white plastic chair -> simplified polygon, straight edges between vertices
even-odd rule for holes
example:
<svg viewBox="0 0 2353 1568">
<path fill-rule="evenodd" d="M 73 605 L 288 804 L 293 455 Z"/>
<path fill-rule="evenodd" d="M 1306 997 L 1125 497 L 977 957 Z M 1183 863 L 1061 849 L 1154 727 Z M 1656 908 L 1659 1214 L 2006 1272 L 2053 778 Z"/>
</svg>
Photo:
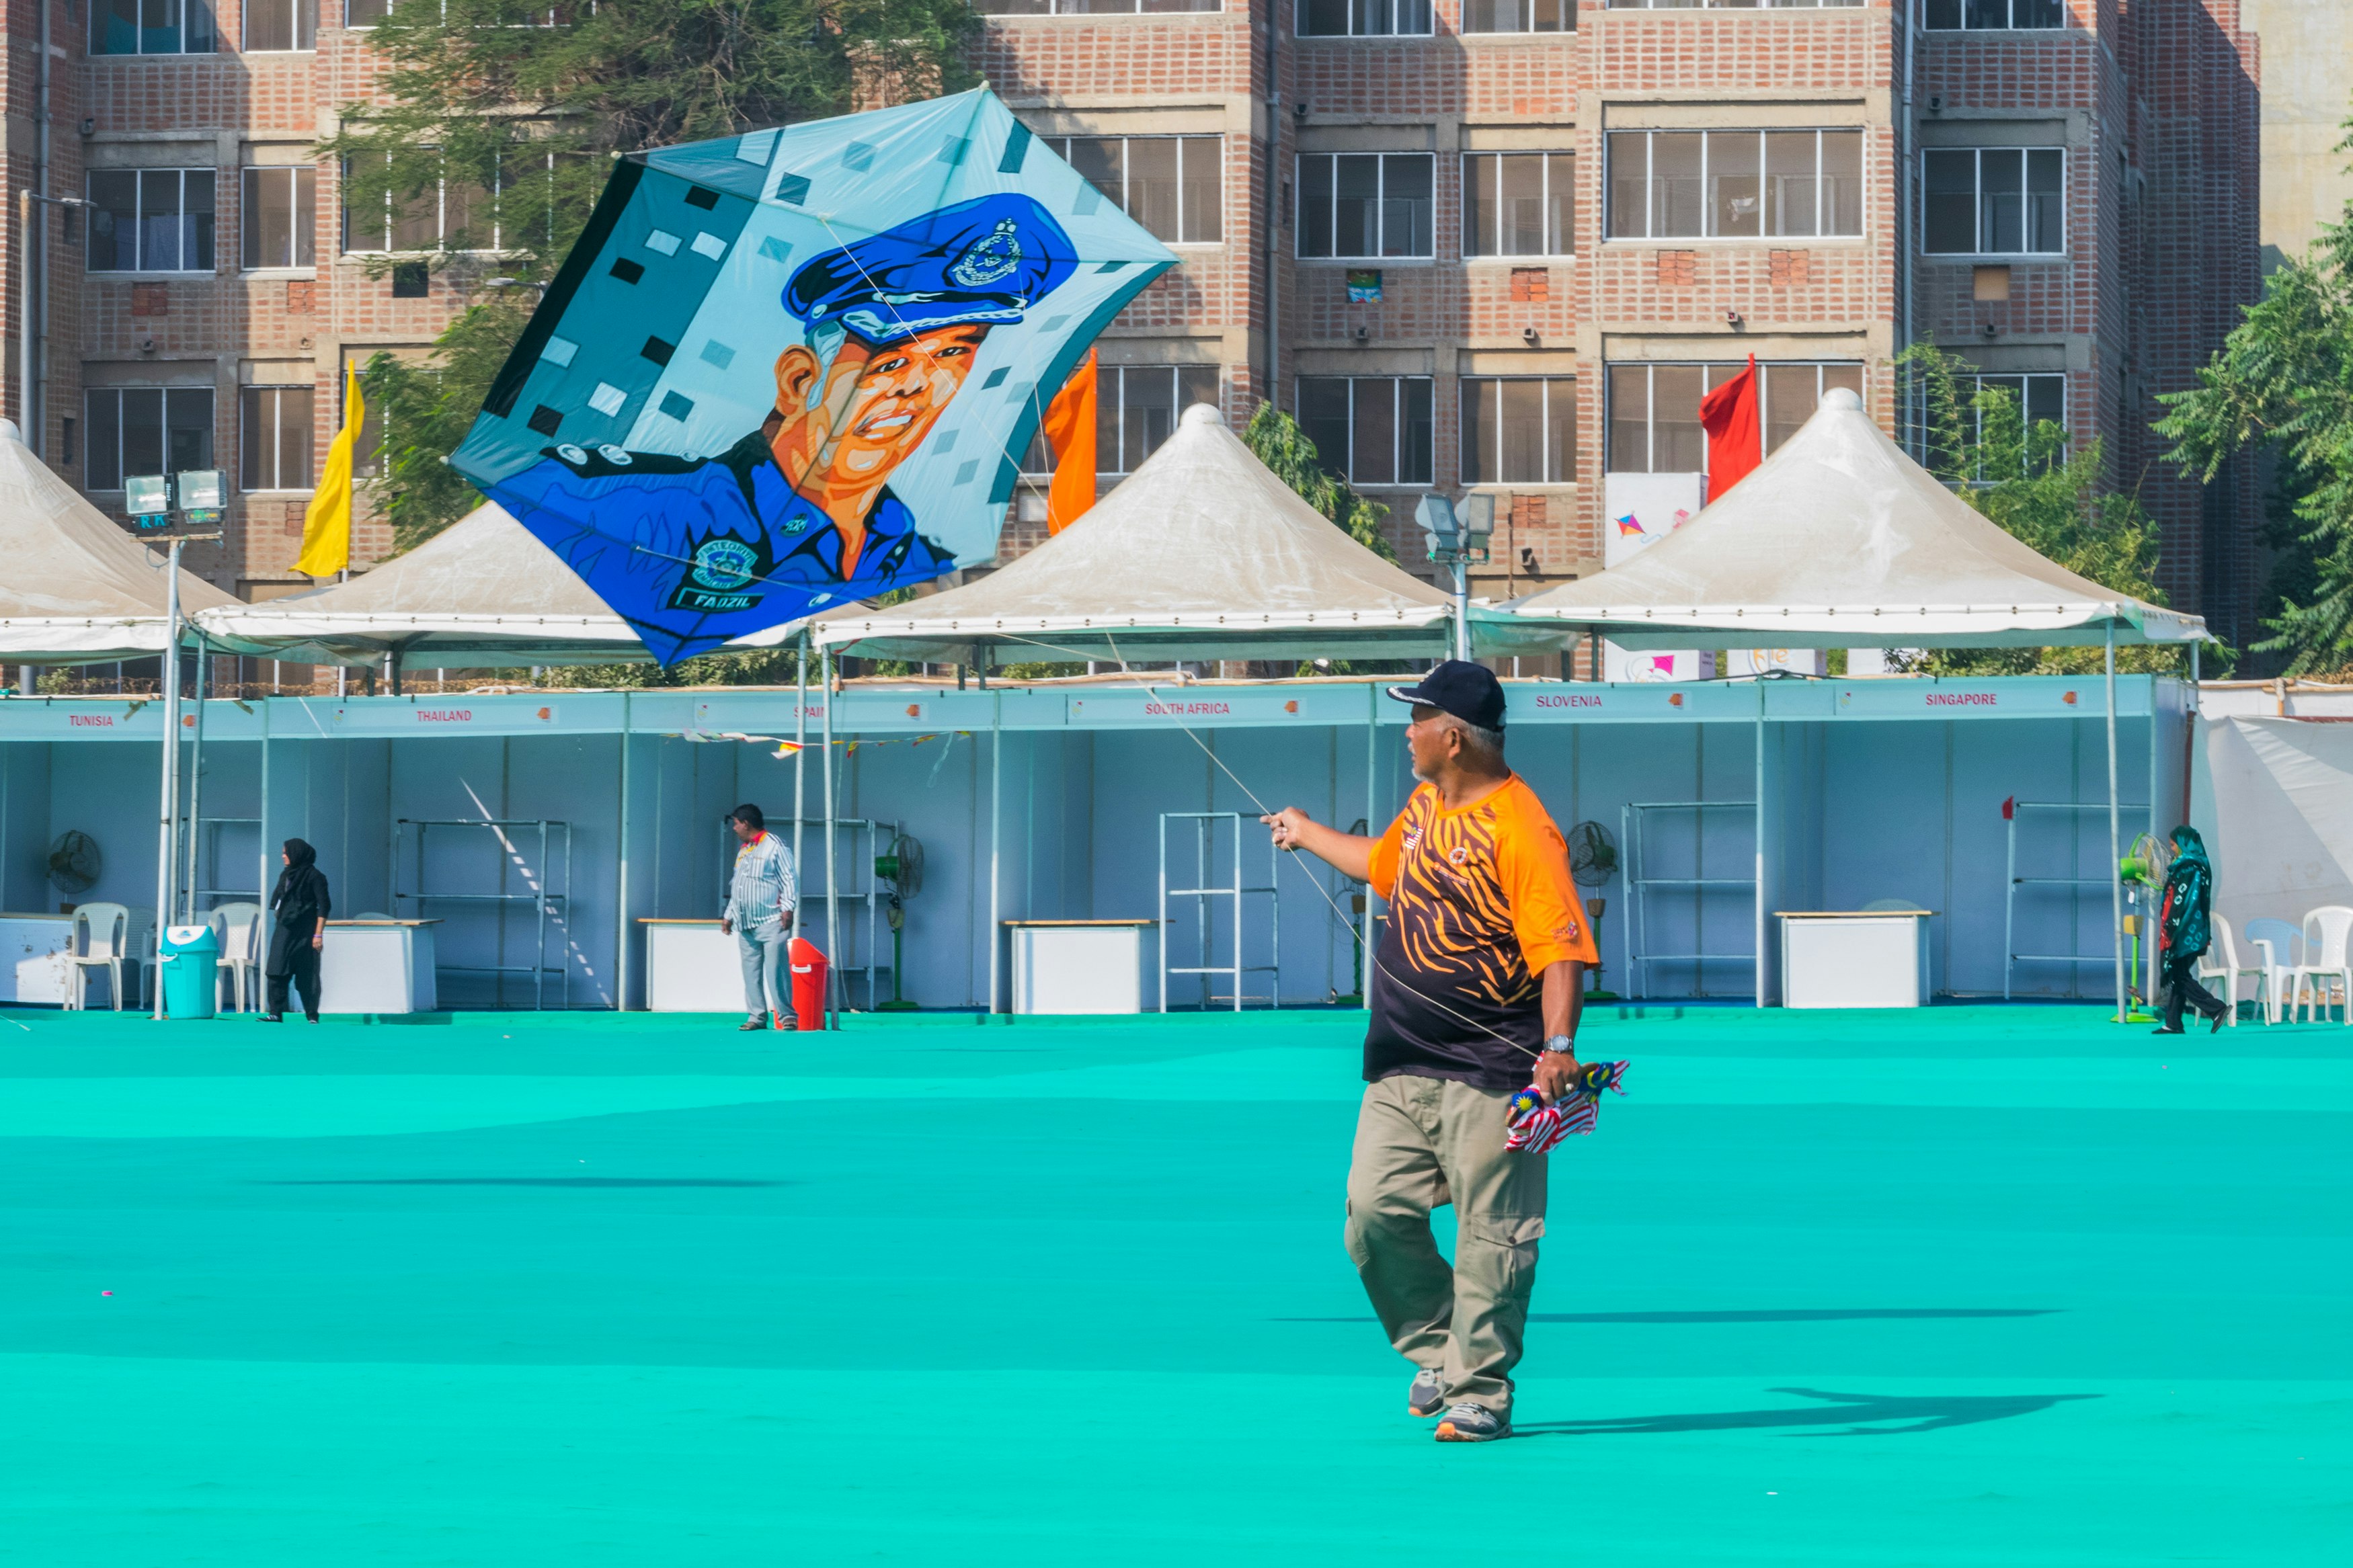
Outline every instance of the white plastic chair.
<svg viewBox="0 0 2353 1568">
<path fill-rule="evenodd" d="M 2247 939 L 2266 975 L 2267 1022 L 2279 1022 L 2291 1001 L 2287 979 L 2292 970 L 2302 962 L 2304 941 L 2302 932 L 2296 926 L 2276 919 L 2262 918 L 2249 920 L 2244 930 Z"/>
<path fill-rule="evenodd" d="M 2353 906 L 2325 906 L 2308 912 L 2304 921 L 2304 961 L 2290 971 L 2289 1012 L 2302 1005 L 2309 1020 L 2316 1005 L 2319 1021 L 2327 1021 L 2327 1009 L 2342 1003 L 2347 1025 L 2353 1027 L 2353 957 L 2348 957 L 2348 940 L 2353 938 Z"/>
<path fill-rule="evenodd" d="M 117 1012 L 125 1008 L 123 963 L 129 944 L 130 910 L 120 903 L 90 902 L 79 905 L 75 910 L 68 960 L 71 974 L 65 1005 L 68 1010 L 86 1010 L 86 987 L 90 971 L 103 968 L 111 973 L 112 1003 Z"/>
<path fill-rule="evenodd" d="M 262 928 L 262 906 L 252 902 L 233 902 L 217 907 L 208 917 L 221 934 L 221 955 L 216 967 L 225 973 L 216 975 L 216 1009 L 219 1005 L 218 985 L 223 979 L 229 983 L 237 1012 L 249 1011 L 248 997 L 254 994 L 253 983 L 259 967 L 259 938 Z"/>
<path fill-rule="evenodd" d="M 2196 965 L 2195 975 L 2201 984 L 2217 978 L 2221 982 L 2231 1026 L 2237 1026 L 2241 975 L 2254 976 L 2250 999 L 2264 1005 L 2267 1023 L 2271 1018 L 2267 988 L 2268 972 L 2263 964 L 2242 964 L 2227 921 L 2220 916 L 2209 916 L 2210 945 Z"/>
</svg>

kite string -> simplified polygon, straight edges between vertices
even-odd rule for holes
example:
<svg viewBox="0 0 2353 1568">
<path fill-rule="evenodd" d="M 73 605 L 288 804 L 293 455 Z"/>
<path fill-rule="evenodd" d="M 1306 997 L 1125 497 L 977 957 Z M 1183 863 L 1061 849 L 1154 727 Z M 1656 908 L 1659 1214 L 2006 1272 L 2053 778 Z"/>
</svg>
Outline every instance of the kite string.
<svg viewBox="0 0 2353 1568">
<path fill-rule="evenodd" d="M 1329 889 L 1302 867 L 1302 873 L 1324 899 L 1374 969 L 1404 992 L 1535 1059 L 1542 1055 L 1408 983 L 1389 968 L 1347 913 L 1343 911 Z M 1176 726 L 1259 808 L 1261 816 L 1276 815 L 1259 795 L 1181 719 Z M 1117 647 L 1115 639 L 1105 632 L 1105 641 L 1120 666 L 1121 673 L 1149 698 L 1158 699 L 1157 689 L 1141 679 Z M 997 635 L 1007 640 L 1086 658 L 1083 651 L 1001 632 Z"/>
</svg>

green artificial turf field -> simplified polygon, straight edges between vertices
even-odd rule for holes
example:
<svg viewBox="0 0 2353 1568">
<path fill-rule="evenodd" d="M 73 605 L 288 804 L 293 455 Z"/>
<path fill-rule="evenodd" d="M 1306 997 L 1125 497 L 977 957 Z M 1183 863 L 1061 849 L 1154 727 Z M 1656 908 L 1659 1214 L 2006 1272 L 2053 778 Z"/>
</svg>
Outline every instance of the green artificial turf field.
<svg viewBox="0 0 2353 1568">
<path fill-rule="evenodd" d="M 1970 1007 L 1843 1016 L 1656 1007 L 1591 1016 L 1585 1054 L 1632 1058 L 1626 1098 L 1554 1158 L 1553 1206 L 1512 1443 L 1440 1447 L 1402 1409 L 1409 1373 L 1372 1324 L 1338 1238 L 1361 1019 L 1345 1013 L 1029 1023 L 916 1017 L 818 1037 L 737 1036 L 724 1018 L 495 1015 L 272 1026 L 22 1011 L 0 1016 L 0 1563 L 147 1564 L 2343 1564 L 2353 1552 L 2353 1029 L 2254 1025 L 2163 1042 L 2084 1008 Z"/>
</svg>

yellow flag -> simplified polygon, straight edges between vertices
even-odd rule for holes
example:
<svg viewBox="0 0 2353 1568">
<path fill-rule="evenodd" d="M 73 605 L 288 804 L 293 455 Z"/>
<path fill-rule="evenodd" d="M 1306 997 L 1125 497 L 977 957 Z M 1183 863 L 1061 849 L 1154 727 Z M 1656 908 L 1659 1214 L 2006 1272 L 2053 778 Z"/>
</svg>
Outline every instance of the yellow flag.
<svg viewBox="0 0 2353 1568">
<path fill-rule="evenodd" d="M 316 578 L 330 577 L 348 567 L 352 526 L 353 453 L 364 415 L 364 405 L 356 367 L 348 367 L 343 423 L 331 445 L 325 467 L 306 512 L 301 550 L 293 569 Z"/>
</svg>

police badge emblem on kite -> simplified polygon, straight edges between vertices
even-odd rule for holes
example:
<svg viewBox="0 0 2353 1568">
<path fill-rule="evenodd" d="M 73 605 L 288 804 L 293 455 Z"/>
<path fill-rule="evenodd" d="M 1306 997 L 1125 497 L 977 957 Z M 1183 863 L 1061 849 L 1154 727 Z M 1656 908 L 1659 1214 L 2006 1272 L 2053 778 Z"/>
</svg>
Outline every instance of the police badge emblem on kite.
<svg viewBox="0 0 2353 1568">
<path fill-rule="evenodd" d="M 1103 327 L 1176 258 L 1043 145 L 985 89 L 929 102 L 638 154 L 622 163 L 452 462 L 575 571 L 665 665 L 834 605 L 916 584 L 993 556 L 1024 453 L 1050 401 Z"/>
</svg>

